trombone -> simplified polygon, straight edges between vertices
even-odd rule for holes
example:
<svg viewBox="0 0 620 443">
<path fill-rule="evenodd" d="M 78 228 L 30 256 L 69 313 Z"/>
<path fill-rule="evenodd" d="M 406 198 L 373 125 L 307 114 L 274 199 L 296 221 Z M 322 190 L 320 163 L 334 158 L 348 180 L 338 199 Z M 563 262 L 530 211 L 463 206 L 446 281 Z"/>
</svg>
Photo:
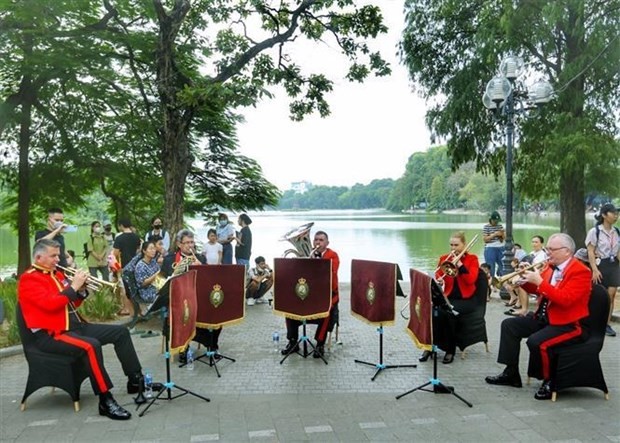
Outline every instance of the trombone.
<svg viewBox="0 0 620 443">
<path fill-rule="evenodd" d="M 476 234 L 472 239 L 459 254 L 455 255 L 453 250 L 451 251 L 447 258 L 443 261 L 435 271 L 435 275 L 440 270 L 444 273 L 436 278 L 441 281 L 445 275 L 452 277 L 454 277 L 458 274 L 458 270 L 456 265 L 466 252 L 467 252 L 471 249 L 478 239 L 480 235 Z"/>
<path fill-rule="evenodd" d="M 532 264 L 517 270 L 511 273 L 502 276 L 498 278 L 493 282 L 493 286 L 498 289 L 501 289 L 503 285 L 507 282 L 511 281 L 515 276 L 521 276 L 524 272 L 534 270 L 539 268 L 541 269 L 547 264 L 547 260 Z"/>
<path fill-rule="evenodd" d="M 119 282 L 114 283 L 88 275 L 88 277 L 85 284 L 88 289 L 94 291 L 99 291 L 105 287 L 109 287 L 114 293 L 118 287 Z M 76 271 L 75 269 L 56 265 L 56 268 L 60 270 L 64 273 L 66 278 L 70 281 L 73 281 Z"/>
<path fill-rule="evenodd" d="M 436 283 L 443 288 L 443 281 L 445 276 L 455 277 L 458 273 L 458 269 L 456 265 L 466 252 L 467 253 L 477 241 L 480 235 L 476 234 L 460 253 L 455 255 L 454 251 L 451 251 L 444 261 L 435 269 L 434 274 Z M 410 306 L 410 300 L 407 300 L 407 302 L 400 311 L 400 315 L 406 320 L 410 319 L 405 314 Z M 440 270 L 441 274 L 437 275 Z"/>
</svg>

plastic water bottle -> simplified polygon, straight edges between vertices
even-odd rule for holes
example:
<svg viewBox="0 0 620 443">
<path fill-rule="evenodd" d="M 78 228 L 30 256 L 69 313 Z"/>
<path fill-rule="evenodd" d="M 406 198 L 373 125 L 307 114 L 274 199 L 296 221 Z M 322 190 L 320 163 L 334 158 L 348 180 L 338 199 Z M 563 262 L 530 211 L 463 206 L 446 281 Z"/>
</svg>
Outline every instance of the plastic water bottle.
<svg viewBox="0 0 620 443">
<path fill-rule="evenodd" d="M 187 370 L 194 370 L 195 365 L 194 364 L 194 353 L 191 347 L 188 347 L 188 349 L 186 355 L 186 366 Z"/>
<path fill-rule="evenodd" d="M 153 396 L 153 377 L 148 368 L 145 372 L 144 379 L 144 394 L 146 398 L 152 398 Z"/>
<path fill-rule="evenodd" d="M 272 339 L 274 347 L 274 351 L 277 352 L 279 351 L 279 342 L 280 338 L 279 333 L 278 331 L 274 331 L 272 335 Z"/>
</svg>

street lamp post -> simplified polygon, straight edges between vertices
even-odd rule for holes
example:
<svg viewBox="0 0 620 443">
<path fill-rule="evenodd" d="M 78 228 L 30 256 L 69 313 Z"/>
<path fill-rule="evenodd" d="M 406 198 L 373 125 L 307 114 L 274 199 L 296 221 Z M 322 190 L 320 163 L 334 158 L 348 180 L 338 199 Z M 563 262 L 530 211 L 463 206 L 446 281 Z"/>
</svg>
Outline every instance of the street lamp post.
<svg viewBox="0 0 620 443">
<path fill-rule="evenodd" d="M 488 82 L 483 99 L 483 103 L 486 108 L 495 112 L 496 117 L 501 117 L 505 124 L 506 136 L 506 185 L 505 248 L 502 260 L 503 267 L 502 271 L 503 275 L 513 272 L 511 265 L 514 255 L 513 226 L 513 158 L 515 119 L 515 114 L 524 114 L 531 109 L 541 106 L 550 101 L 553 91 L 551 85 L 545 81 L 540 81 L 534 84 L 529 90 L 525 89 L 521 83 L 516 80 L 523 69 L 523 59 L 512 55 L 507 57 L 501 62 L 499 74 Z M 505 289 L 501 288 L 500 297 L 507 300 L 510 296 Z"/>
</svg>

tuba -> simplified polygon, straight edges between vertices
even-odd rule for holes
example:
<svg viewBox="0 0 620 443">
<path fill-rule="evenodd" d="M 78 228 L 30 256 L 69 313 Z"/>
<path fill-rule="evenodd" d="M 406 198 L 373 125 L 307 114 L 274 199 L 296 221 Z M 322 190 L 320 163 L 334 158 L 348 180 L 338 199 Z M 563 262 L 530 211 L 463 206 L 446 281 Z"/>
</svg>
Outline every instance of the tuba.
<svg viewBox="0 0 620 443">
<path fill-rule="evenodd" d="M 315 222 L 311 222 L 300 226 L 286 233 L 279 241 L 288 241 L 295 247 L 285 251 L 283 255 L 284 258 L 291 256 L 301 258 L 311 257 L 311 256 L 314 251 L 310 237 L 310 231 Z"/>
</svg>

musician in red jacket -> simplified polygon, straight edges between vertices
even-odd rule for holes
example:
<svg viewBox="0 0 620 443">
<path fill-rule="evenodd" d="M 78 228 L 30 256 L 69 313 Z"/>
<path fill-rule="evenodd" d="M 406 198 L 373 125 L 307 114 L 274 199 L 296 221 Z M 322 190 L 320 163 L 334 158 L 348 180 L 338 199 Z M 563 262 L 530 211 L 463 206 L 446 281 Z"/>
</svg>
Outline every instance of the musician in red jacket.
<svg viewBox="0 0 620 443">
<path fill-rule="evenodd" d="M 117 325 L 90 324 L 84 321 L 75 310 L 89 294 L 84 286 L 90 274 L 82 270 L 76 270 L 71 282 L 56 267 L 60 259 L 60 245 L 54 240 L 40 239 L 33 248 L 34 265 L 20 277 L 18 287 L 18 299 L 25 324 L 36 336 L 35 346 L 45 352 L 69 355 L 77 357 L 85 357 L 93 390 L 99 397 L 99 414 L 117 420 L 128 420 L 132 415 L 117 403 L 110 392 L 113 385 L 103 363 L 102 345 L 112 343 L 125 373 L 128 377 L 127 387 L 128 393 L 138 393 L 144 383 L 140 364 L 127 328 Z"/>
<path fill-rule="evenodd" d="M 476 291 L 476 284 L 479 272 L 479 263 L 476 255 L 468 253 L 465 249 L 467 245 L 464 232 L 460 231 L 452 234 L 450 241 L 450 253 L 440 257 L 435 277 L 437 281 L 443 284 L 443 292 L 457 313 L 466 313 L 471 312 L 476 308 L 473 298 Z M 433 319 L 433 343 L 446 352 L 442 363 L 449 364 L 453 362 L 456 349 L 456 319 L 452 313 L 444 312 L 438 312 L 438 316 Z M 456 275 L 451 276 L 444 272 L 442 264 L 452 263 Z M 422 362 L 427 360 L 431 355 L 430 351 L 425 351 L 420 359 Z"/>
<path fill-rule="evenodd" d="M 541 272 L 535 271 L 526 271 L 522 277 L 522 286 L 526 292 L 536 294 L 538 298 L 536 313 L 529 312 L 526 316 L 506 319 L 502 322 L 498 362 L 506 365 L 505 370 L 499 375 L 486 377 L 486 383 L 518 387 L 522 386 L 518 365 L 521 339 L 528 337 L 527 344 L 530 351 L 528 370 L 528 376 L 542 379 L 543 383 L 535 395 L 535 399 L 544 400 L 551 398 L 552 386 L 550 386 L 550 363 L 553 347 L 571 342 L 577 342 L 586 340 L 588 333 L 581 321 L 589 315 L 588 306 L 591 290 L 591 271 L 578 260 L 574 259 L 575 244 L 570 236 L 563 233 L 551 235 L 546 246 L 550 264 Z"/>
<path fill-rule="evenodd" d="M 338 321 L 339 311 L 338 307 L 339 297 L 338 271 L 339 267 L 339 257 L 337 253 L 328 247 L 329 243 L 328 235 L 323 231 L 317 231 L 314 237 L 312 258 L 331 260 L 332 283 L 331 300 L 331 309 L 328 317 L 314 320 L 309 320 L 305 323 L 318 324 L 315 336 L 317 345 L 313 354 L 313 358 L 321 358 L 324 354 L 324 346 L 328 332 L 330 332 Z M 298 320 L 286 318 L 287 334 L 288 343 L 285 349 L 281 351 L 282 355 L 287 355 L 298 350 L 298 342 L 299 326 L 303 323 Z"/>
</svg>

